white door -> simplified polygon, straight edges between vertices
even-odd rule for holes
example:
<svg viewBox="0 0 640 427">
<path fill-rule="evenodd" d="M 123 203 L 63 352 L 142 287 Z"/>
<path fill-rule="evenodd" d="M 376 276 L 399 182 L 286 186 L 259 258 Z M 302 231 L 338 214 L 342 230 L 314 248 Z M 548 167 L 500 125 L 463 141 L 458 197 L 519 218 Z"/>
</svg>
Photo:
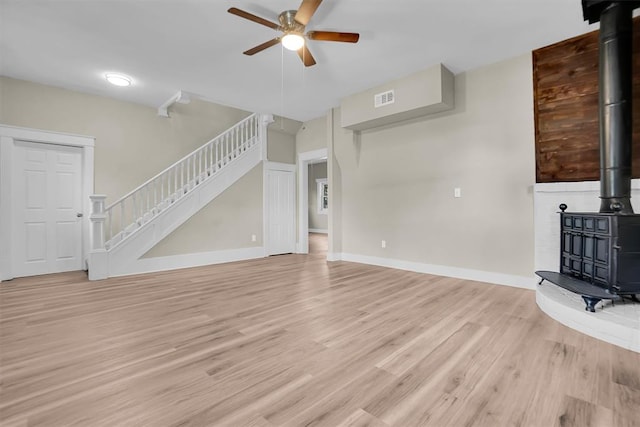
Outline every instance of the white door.
<svg viewBox="0 0 640 427">
<path fill-rule="evenodd" d="M 267 249 L 268 255 L 291 253 L 295 252 L 295 180 L 293 171 L 279 170 L 267 170 L 267 204 L 268 208 L 267 217 Z"/>
<path fill-rule="evenodd" d="M 80 216 L 82 209 L 82 149 L 78 147 L 16 141 L 13 174 L 13 269 L 15 277 L 20 277 L 82 269 L 82 222 Z"/>
</svg>

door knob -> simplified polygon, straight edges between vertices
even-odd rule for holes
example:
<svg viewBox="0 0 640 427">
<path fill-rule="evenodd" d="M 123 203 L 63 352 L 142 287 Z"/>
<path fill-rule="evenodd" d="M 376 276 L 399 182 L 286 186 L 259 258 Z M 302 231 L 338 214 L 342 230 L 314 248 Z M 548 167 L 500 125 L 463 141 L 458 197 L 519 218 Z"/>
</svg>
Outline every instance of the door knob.
<svg viewBox="0 0 640 427">
<path fill-rule="evenodd" d="M 83 213 L 78 213 L 75 215 L 79 218 L 83 217 Z"/>
</svg>

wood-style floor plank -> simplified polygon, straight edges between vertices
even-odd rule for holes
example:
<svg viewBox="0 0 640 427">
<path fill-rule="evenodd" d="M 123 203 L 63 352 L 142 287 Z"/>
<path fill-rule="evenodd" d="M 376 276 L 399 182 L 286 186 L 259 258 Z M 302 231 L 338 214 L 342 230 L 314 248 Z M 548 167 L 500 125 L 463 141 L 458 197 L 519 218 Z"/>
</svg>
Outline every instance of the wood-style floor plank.
<svg viewBox="0 0 640 427">
<path fill-rule="evenodd" d="M 343 262 L 326 263 L 326 238 L 311 234 L 309 255 L 287 255 L 236 263 L 89 282 L 83 271 L 18 279 L 0 284 L 0 426 L 219 426 L 240 427 L 315 426 L 546 426 L 640 426 L 640 355 L 591 338 L 560 325 L 537 310 L 534 291 Z"/>
</svg>

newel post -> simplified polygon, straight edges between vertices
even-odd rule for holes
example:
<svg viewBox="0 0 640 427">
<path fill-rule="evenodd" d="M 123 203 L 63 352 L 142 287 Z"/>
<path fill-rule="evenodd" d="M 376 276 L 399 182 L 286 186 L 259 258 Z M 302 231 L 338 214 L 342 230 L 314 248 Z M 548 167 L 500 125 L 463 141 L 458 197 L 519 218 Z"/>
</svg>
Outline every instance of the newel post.
<svg viewBox="0 0 640 427">
<path fill-rule="evenodd" d="M 105 248 L 105 241 L 104 224 L 106 219 L 105 208 L 106 195 L 89 195 L 91 201 L 90 228 L 90 240 L 89 265 L 88 274 L 90 280 L 95 280 L 106 279 L 108 276 L 108 254 Z"/>
<path fill-rule="evenodd" d="M 261 152 L 262 160 L 267 160 L 267 151 L 268 137 L 267 139 L 268 131 L 268 125 L 274 122 L 273 114 L 259 114 L 259 138 L 261 145 Z"/>
<path fill-rule="evenodd" d="M 91 250 L 104 250 L 104 223 L 106 219 L 105 210 L 105 205 L 106 195 L 90 195 L 91 205 L 91 212 L 90 216 L 91 230 L 90 234 Z"/>
</svg>

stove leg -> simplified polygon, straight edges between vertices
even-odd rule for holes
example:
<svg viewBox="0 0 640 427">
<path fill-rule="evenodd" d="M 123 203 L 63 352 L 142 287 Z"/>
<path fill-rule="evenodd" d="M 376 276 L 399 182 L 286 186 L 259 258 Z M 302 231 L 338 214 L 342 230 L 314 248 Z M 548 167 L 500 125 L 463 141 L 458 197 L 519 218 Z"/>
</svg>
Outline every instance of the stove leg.
<svg viewBox="0 0 640 427">
<path fill-rule="evenodd" d="M 592 312 L 595 312 L 595 305 L 602 300 L 599 298 L 582 295 L 582 297 L 586 304 L 585 310 Z"/>
</svg>

